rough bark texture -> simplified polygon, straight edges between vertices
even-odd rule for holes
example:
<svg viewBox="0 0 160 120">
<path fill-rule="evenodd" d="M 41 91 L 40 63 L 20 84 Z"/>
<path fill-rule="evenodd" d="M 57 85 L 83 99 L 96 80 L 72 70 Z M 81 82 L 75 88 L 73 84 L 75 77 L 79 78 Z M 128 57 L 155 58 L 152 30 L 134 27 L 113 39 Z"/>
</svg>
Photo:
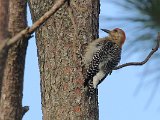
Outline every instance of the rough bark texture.
<svg viewBox="0 0 160 120">
<path fill-rule="evenodd" d="M 21 120 L 22 118 L 22 114 L 23 109 L 22 106 L 22 99 L 23 83 L 24 67 L 26 51 L 27 46 L 28 42 L 27 40 L 20 40 L 10 48 L 8 53 L 6 65 L 5 69 L 4 74 L 2 85 L 2 92 L 0 104 L 0 120 Z M 26 0 L 10 0 L 9 9 L 9 31 L 13 37 L 16 33 L 17 33 L 24 29 L 27 25 L 26 16 L 26 8 L 27 4 Z"/>
<path fill-rule="evenodd" d="M 9 33 L 8 32 L 8 11 L 9 1 L 7 0 L 0 0 L 0 98 L 1 96 L 1 89 L 3 76 L 4 70 L 6 59 L 7 54 L 8 52 L 8 48 L 6 47 L 6 43 L 5 39 L 7 39 Z"/>
<path fill-rule="evenodd" d="M 9 1 L 7 0 L 0 0 L 0 41 L 1 41 L 7 38 L 8 36 L 7 31 L 8 33 L 8 11 Z"/>
<path fill-rule="evenodd" d="M 86 43 L 98 37 L 98 29 L 99 7 L 99 0 L 70 0 L 70 8 L 67 3 L 61 8 L 59 9 L 57 13 L 53 16 L 41 27 L 37 30 L 36 35 L 38 51 L 39 63 L 41 79 L 41 88 L 42 102 L 43 120 L 98 120 L 98 101 L 96 97 L 89 106 L 88 98 L 86 101 L 85 91 L 83 86 L 82 63 L 82 54 L 84 50 L 82 47 L 86 45 Z M 41 17 L 44 13 L 50 9 L 52 5 L 57 1 L 53 0 L 30 0 L 30 5 L 33 22 Z"/>
</svg>

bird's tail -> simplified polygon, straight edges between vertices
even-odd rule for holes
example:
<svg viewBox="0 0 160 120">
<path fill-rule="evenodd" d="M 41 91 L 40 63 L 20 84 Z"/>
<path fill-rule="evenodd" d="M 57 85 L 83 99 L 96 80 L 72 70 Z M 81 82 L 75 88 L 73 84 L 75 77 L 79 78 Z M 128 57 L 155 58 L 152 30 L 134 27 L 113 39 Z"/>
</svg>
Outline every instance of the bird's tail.
<svg viewBox="0 0 160 120">
<path fill-rule="evenodd" d="M 91 80 L 86 83 L 88 84 L 84 83 L 84 85 L 87 86 L 87 96 L 89 97 L 93 96 L 96 92 L 96 90 L 93 86 L 93 81 Z"/>
<path fill-rule="evenodd" d="M 85 97 L 86 95 L 85 100 L 89 100 L 89 104 L 90 104 L 92 100 L 96 97 L 98 93 L 98 89 L 96 87 L 96 90 L 93 86 L 93 80 L 89 80 L 87 83 L 85 80 L 84 84 L 86 93 Z M 95 96 L 95 94 L 96 94 L 96 95 Z"/>
</svg>

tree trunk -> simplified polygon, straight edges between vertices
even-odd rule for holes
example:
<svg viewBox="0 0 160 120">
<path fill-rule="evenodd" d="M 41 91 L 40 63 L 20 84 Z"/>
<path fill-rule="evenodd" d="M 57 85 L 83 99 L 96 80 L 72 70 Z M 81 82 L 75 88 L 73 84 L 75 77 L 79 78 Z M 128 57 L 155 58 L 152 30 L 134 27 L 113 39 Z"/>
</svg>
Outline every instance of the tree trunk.
<svg viewBox="0 0 160 120">
<path fill-rule="evenodd" d="M 9 32 L 8 31 L 8 14 L 9 0 L 0 0 L 0 97 L 1 99 L 1 94 L 2 82 L 4 71 L 6 59 L 7 59 L 8 47 L 6 47 L 6 40 L 8 37 Z"/>
<path fill-rule="evenodd" d="M 0 43 L 3 39 L 4 41 L 8 36 L 8 13 L 9 1 L 7 0 L 3 1 L 5 0 L 0 0 Z"/>
<path fill-rule="evenodd" d="M 22 106 L 22 102 L 23 80 L 24 70 L 25 60 L 26 50 L 28 42 L 28 40 L 20 40 L 10 48 L 8 53 L 5 70 L 4 73 L 2 85 L 2 94 L 0 106 L 0 120 L 21 120 L 22 118 L 23 111 Z M 27 4 L 26 0 L 10 0 L 9 9 L 9 31 L 11 34 L 11 36 L 13 36 L 22 30 L 27 27 L 26 10 Z"/>
<path fill-rule="evenodd" d="M 83 46 L 87 45 L 85 44 L 98 37 L 98 29 L 99 7 L 99 0 L 71 0 L 70 5 L 66 3 L 63 7 L 58 10 L 45 24 L 36 31 L 36 36 L 37 42 L 39 63 L 41 79 L 41 92 L 42 102 L 43 120 L 90 120 L 98 120 L 98 101 L 96 96 L 90 105 L 86 96 L 85 92 L 83 85 L 84 80 L 82 72 L 82 54 L 84 51 Z M 30 0 L 30 6 L 33 22 L 40 18 L 43 14 L 51 8 L 56 1 L 57 0 Z"/>
</svg>

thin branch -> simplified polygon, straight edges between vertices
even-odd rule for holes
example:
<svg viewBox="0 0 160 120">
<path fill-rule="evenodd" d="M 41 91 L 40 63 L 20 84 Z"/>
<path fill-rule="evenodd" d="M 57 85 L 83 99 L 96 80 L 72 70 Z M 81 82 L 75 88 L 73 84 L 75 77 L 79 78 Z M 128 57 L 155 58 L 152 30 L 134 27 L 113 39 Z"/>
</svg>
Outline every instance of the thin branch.
<svg viewBox="0 0 160 120">
<path fill-rule="evenodd" d="M 155 47 L 156 48 L 153 48 L 146 58 L 141 62 L 131 62 L 120 65 L 114 68 L 114 70 L 117 70 L 124 67 L 131 66 L 137 66 L 144 65 L 151 57 L 158 49 L 159 47 L 160 37 L 160 33 L 159 31 L 157 39 L 157 43 Z"/>
<path fill-rule="evenodd" d="M 49 11 L 48 11 L 38 20 L 30 27 L 28 27 L 20 32 L 16 35 L 10 39 L 9 40 L 7 43 L 8 46 L 12 45 L 14 43 L 25 36 L 29 36 L 34 32 L 36 32 L 34 31 L 38 28 L 47 20 L 62 6 L 67 0 L 58 0 Z"/>
</svg>

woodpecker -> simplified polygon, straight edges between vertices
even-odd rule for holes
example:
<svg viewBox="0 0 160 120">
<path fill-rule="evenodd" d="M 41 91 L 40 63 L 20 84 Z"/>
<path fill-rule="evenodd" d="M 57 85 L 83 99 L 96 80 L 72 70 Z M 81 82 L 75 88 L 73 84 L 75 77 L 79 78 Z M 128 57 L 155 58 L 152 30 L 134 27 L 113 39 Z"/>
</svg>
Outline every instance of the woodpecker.
<svg viewBox="0 0 160 120">
<path fill-rule="evenodd" d="M 117 66 L 121 58 L 121 50 L 126 38 L 125 33 L 122 29 L 118 28 L 116 28 L 112 30 L 102 29 L 101 30 L 109 34 L 107 37 L 97 39 L 92 42 L 87 46 L 85 55 L 84 56 L 83 60 L 86 70 L 85 80 L 84 83 L 84 87 L 88 86 L 88 92 L 89 96 L 93 95 L 94 94 L 96 90 L 98 85 L 103 81 L 108 74 L 111 74 L 112 70 Z"/>
</svg>

